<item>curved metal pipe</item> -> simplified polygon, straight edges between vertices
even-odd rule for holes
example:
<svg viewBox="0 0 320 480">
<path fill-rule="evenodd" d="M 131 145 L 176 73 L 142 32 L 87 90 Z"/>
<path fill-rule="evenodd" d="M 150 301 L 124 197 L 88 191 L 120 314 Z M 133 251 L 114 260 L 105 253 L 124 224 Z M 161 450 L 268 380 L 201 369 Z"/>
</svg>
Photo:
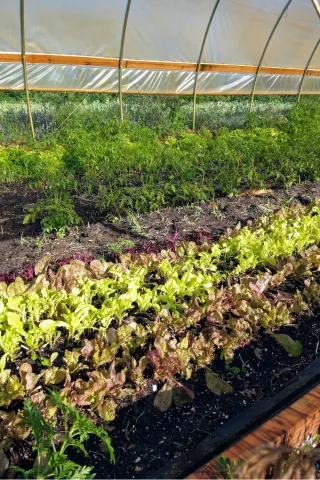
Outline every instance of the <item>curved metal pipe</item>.
<svg viewBox="0 0 320 480">
<path fill-rule="evenodd" d="M 201 47 L 198 60 L 197 65 L 195 80 L 193 96 L 193 118 L 192 127 L 194 131 L 195 129 L 196 115 L 196 98 L 197 92 L 198 80 L 204 48 L 208 35 L 212 22 L 218 6 L 220 2 L 220 0 L 216 0 L 216 2 L 212 12 L 210 16 L 201 46 Z"/>
<path fill-rule="evenodd" d="M 320 43 L 320 38 L 319 38 L 308 60 L 302 77 L 301 80 L 298 91 L 298 97 L 297 102 L 299 103 L 301 95 L 303 84 L 309 68 L 309 66 L 318 47 Z M 320 20 L 320 6 L 317 0 L 311 0 L 318 15 Z"/>
<path fill-rule="evenodd" d="M 308 60 L 302 77 L 301 80 L 298 91 L 298 97 L 297 102 L 299 103 L 301 95 L 301 93 L 304 81 L 307 74 L 308 69 L 314 55 L 320 43 L 320 38 L 319 38 Z"/>
<path fill-rule="evenodd" d="M 250 111 L 251 113 L 252 109 L 254 98 L 257 81 L 258 75 L 260 71 L 261 66 L 270 43 L 275 32 L 277 28 L 287 9 L 292 1 L 293 0 L 288 0 L 285 5 L 271 31 L 265 45 L 258 64 L 253 85 L 252 93 L 251 94 L 250 107 Z"/>
<path fill-rule="evenodd" d="M 314 7 L 318 14 L 318 15 L 320 19 L 320 5 L 317 0 L 311 0 L 314 6 Z"/>
<path fill-rule="evenodd" d="M 29 94 L 28 85 L 27 69 L 26 60 L 25 34 L 25 7 L 24 0 L 20 0 L 20 13 L 21 35 L 21 41 L 22 61 L 23 65 L 24 85 L 25 89 L 26 99 L 28 114 L 29 119 L 33 138 L 35 138 L 35 134 L 32 114 Z"/>
<path fill-rule="evenodd" d="M 123 109 L 123 94 L 122 90 L 123 86 L 122 76 L 123 66 L 123 59 L 125 40 L 126 33 L 129 14 L 130 9 L 131 5 L 131 0 L 128 0 L 125 15 L 122 33 L 121 40 L 119 59 L 119 97 L 120 119 L 122 124 L 124 118 Z"/>
</svg>

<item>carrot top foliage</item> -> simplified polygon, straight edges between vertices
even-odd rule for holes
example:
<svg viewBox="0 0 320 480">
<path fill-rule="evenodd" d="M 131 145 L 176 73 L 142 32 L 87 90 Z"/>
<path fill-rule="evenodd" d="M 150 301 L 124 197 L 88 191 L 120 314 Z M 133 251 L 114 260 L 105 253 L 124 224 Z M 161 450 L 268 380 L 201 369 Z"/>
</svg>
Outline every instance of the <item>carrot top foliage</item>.
<svg viewBox="0 0 320 480">
<path fill-rule="evenodd" d="M 263 122 L 258 114 L 249 117 L 242 129 L 228 129 L 223 127 L 214 131 L 204 128 L 195 133 L 187 129 L 184 122 L 180 123 L 171 122 L 171 129 L 145 127 L 137 122 L 127 120 L 121 126 L 115 115 L 105 116 L 103 110 L 84 110 L 70 117 L 68 124 L 51 136 L 46 137 L 40 142 L 26 146 L 1 146 L 0 151 L 0 182 L 26 181 L 39 191 L 40 197 L 38 202 L 26 215 L 25 222 L 32 222 L 39 219 L 45 232 L 57 232 L 81 223 L 81 219 L 74 210 L 73 198 L 75 194 L 85 195 L 99 209 L 109 215 L 125 215 L 129 211 L 144 213 L 161 209 L 212 201 L 215 196 L 226 194 L 236 194 L 240 189 L 287 186 L 303 180 L 320 180 L 320 107 L 316 101 L 307 100 L 281 115 L 273 122 Z"/>
</svg>

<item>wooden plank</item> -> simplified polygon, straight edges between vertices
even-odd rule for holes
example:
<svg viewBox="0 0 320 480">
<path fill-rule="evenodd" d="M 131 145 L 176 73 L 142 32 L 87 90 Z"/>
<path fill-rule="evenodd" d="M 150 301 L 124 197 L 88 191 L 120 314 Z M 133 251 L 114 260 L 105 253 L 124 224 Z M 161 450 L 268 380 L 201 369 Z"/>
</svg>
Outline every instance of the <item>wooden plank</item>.
<svg viewBox="0 0 320 480">
<path fill-rule="evenodd" d="M 119 59 L 110 58 L 87 56 L 63 55 L 55 54 L 33 53 L 26 53 L 26 59 L 27 63 L 32 64 L 42 64 L 65 65 L 81 65 L 105 67 L 115 68 L 119 67 Z M 19 53 L 0 53 L 0 62 L 11 63 L 18 63 L 22 62 L 22 55 Z"/>
<path fill-rule="evenodd" d="M 232 461 L 242 459 L 246 460 L 251 458 L 254 449 L 266 445 L 294 447 L 299 446 L 308 436 L 318 433 L 320 422 L 320 385 L 319 385 L 295 402 L 289 407 L 283 410 L 262 425 L 222 453 Z M 219 478 L 215 472 L 216 462 L 219 457 L 215 457 L 186 478 L 191 479 L 200 479 Z"/>
<path fill-rule="evenodd" d="M 200 71 L 213 72 L 229 72 L 233 73 L 254 74 L 256 73 L 257 67 L 248 65 L 238 65 L 216 64 L 203 64 Z M 292 68 L 270 67 L 265 66 L 260 68 L 260 74 L 286 75 L 297 75 L 302 76 L 304 72 L 304 69 Z M 320 70 L 310 69 L 307 73 L 308 76 L 320 76 Z"/>
<path fill-rule="evenodd" d="M 58 65 L 93 66 L 100 67 L 119 68 L 119 59 L 98 57 L 84 56 L 59 55 L 31 54 L 30 53 L 26 55 L 27 62 L 33 64 L 47 64 Z M 1 55 L 0 58 L 1 61 Z"/>
<path fill-rule="evenodd" d="M 151 70 L 180 71 L 196 71 L 196 64 L 194 63 L 173 62 L 153 61 L 130 60 L 124 60 L 123 65 L 124 63 L 124 68 L 133 69 Z"/>
<path fill-rule="evenodd" d="M 27 63 L 34 64 L 39 64 L 91 66 L 110 68 L 119 68 L 119 59 L 103 57 L 68 55 L 37 53 L 26 53 L 26 59 Z M 196 71 L 197 63 L 176 62 L 154 61 L 135 60 L 123 59 L 123 68 L 147 70 L 180 71 Z M 251 74 L 255 74 L 258 66 L 252 65 L 208 64 L 204 63 L 200 67 L 200 71 L 205 72 L 225 72 Z M 260 70 L 260 74 L 298 75 L 302 76 L 304 72 L 304 68 L 293 68 L 271 67 L 262 66 Z M 19 53 L 0 53 L 0 63 L 22 63 L 22 55 Z M 320 69 L 310 69 L 306 72 L 308 76 L 320 76 Z"/>
<path fill-rule="evenodd" d="M 96 93 L 105 94 L 118 94 L 119 90 L 114 89 L 110 90 L 71 88 L 45 88 L 29 86 L 29 91 L 61 93 L 61 92 L 80 93 L 92 94 Z M 185 93 L 169 91 L 160 91 L 162 92 L 131 90 L 128 92 L 124 90 L 123 95 L 151 95 L 182 96 L 188 96 L 193 95 L 191 92 Z M 213 90 L 204 93 L 202 92 L 196 94 L 202 96 L 248 96 L 251 94 L 249 93 L 238 92 L 225 90 L 218 92 Z M 272 92 L 256 93 L 256 96 L 271 95 L 296 95 L 296 92 L 290 93 L 287 91 L 276 91 Z M 0 91 L 24 91 L 23 87 L 8 88 L 0 86 Z M 301 95 L 320 95 L 320 91 L 304 91 Z"/>
</svg>

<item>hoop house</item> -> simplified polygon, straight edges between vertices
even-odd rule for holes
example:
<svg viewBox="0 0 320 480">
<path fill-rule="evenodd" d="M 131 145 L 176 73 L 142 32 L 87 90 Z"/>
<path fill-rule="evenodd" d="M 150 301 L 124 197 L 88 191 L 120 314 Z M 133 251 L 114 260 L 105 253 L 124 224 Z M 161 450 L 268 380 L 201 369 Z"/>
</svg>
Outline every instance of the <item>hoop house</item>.
<svg viewBox="0 0 320 480">
<path fill-rule="evenodd" d="M 4 2 L 0 22 L 0 89 L 24 90 L 119 93 L 122 118 L 122 93 L 194 95 L 194 116 L 197 95 L 251 95 L 251 105 L 255 94 L 297 94 L 320 94 L 320 8 L 318 0 L 196 0 L 117 0 L 94 0 L 90 2 L 83 0 L 13 0 Z"/>
</svg>

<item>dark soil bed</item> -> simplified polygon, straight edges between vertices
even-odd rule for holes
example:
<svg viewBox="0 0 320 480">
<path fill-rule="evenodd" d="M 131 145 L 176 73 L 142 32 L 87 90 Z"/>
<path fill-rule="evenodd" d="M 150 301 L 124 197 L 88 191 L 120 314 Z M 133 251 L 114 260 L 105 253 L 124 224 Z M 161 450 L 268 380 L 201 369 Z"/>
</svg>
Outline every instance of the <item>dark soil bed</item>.
<svg viewBox="0 0 320 480">
<path fill-rule="evenodd" d="M 106 453 L 102 450 L 100 442 L 92 440 L 87 445 L 89 458 L 71 453 L 71 457 L 78 463 L 93 466 L 97 478 L 145 478 L 151 476 L 156 471 L 185 453 L 225 424 L 236 415 L 263 399 L 279 391 L 305 367 L 318 357 L 320 353 L 319 341 L 320 337 L 320 306 L 317 306 L 311 314 L 303 317 L 298 326 L 287 326 L 280 329 L 282 333 L 286 333 L 303 344 L 303 352 L 300 358 L 293 358 L 269 335 L 265 332 L 255 341 L 237 351 L 234 360 L 226 370 L 225 362 L 217 358 L 210 367 L 233 387 L 233 392 L 217 396 L 205 386 L 204 371 L 200 371 L 186 383 L 195 393 L 194 403 L 178 407 L 172 407 L 163 414 L 153 406 L 154 394 L 120 410 L 115 421 L 108 425 L 117 460 L 114 466 L 108 462 Z M 18 463 L 26 468 L 31 454 L 29 445 L 18 442 L 12 449 L 10 460 L 12 464 Z"/>
<path fill-rule="evenodd" d="M 208 232 L 215 238 L 219 237 L 227 227 L 232 227 L 240 221 L 243 225 L 250 219 L 258 218 L 263 214 L 270 214 L 274 209 L 292 202 L 308 203 L 315 198 L 320 198 L 320 182 L 308 183 L 294 186 L 286 190 L 273 190 L 261 195 L 248 194 L 236 197 L 223 197 L 216 200 L 215 204 L 201 204 L 192 207 L 169 209 L 136 217 L 139 225 L 138 231 L 126 218 L 120 219 L 119 223 L 115 225 L 109 221 L 107 213 L 97 211 L 90 199 L 82 197 L 75 197 L 75 209 L 83 220 L 83 224 L 77 229 L 72 231 L 67 237 L 60 239 L 52 235 L 41 236 L 41 228 L 39 223 L 23 225 L 23 219 L 28 210 L 37 201 L 37 192 L 31 189 L 24 183 L 0 184 L 0 274 L 4 272 L 21 271 L 25 266 L 34 264 L 41 257 L 48 254 L 55 260 L 75 253 L 83 253 L 87 251 L 96 258 L 105 254 L 109 245 L 115 243 L 121 239 L 129 240 L 140 246 L 148 242 L 160 242 L 172 237 L 179 232 L 181 238 L 201 228 Z"/>
<path fill-rule="evenodd" d="M 289 334 L 293 338 L 301 341 L 304 347 L 301 358 L 292 358 L 276 343 L 270 335 L 264 334 L 257 340 L 236 353 L 232 366 L 242 370 L 238 372 L 225 370 L 224 362 L 216 360 L 212 366 L 213 370 L 218 373 L 233 386 L 233 393 L 216 396 L 205 385 L 204 372 L 200 372 L 188 385 L 196 394 L 194 403 L 178 407 L 172 407 L 164 414 L 153 407 L 153 395 L 119 412 L 116 421 L 112 423 L 113 430 L 111 435 L 116 454 L 117 462 L 114 467 L 103 461 L 99 453 L 99 445 L 95 443 L 90 444 L 90 464 L 94 466 L 97 478 L 144 478 L 165 465 L 169 461 L 176 458 L 190 449 L 247 407 L 257 402 L 263 398 L 278 391 L 303 368 L 316 358 L 319 353 L 320 325 L 319 319 L 320 311 L 319 306 L 312 316 L 305 318 L 298 328 L 288 326 L 281 328 L 281 332 Z"/>
</svg>

